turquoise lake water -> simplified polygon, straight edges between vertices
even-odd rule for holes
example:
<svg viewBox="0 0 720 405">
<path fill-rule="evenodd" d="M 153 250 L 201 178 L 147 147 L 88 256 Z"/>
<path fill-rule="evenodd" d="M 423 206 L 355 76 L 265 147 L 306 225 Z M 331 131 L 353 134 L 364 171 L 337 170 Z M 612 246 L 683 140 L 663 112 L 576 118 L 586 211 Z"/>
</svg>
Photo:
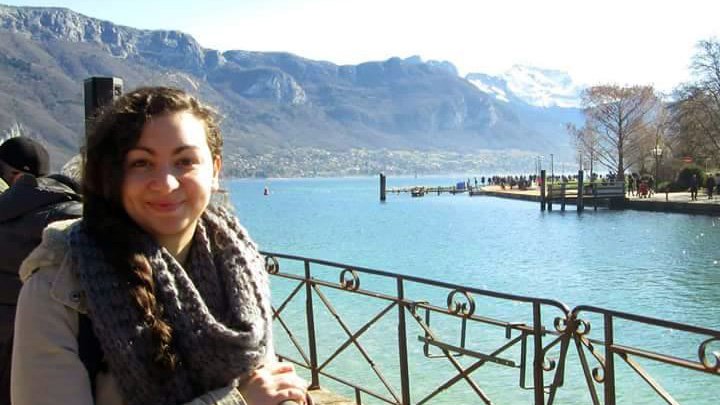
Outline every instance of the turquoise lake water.
<svg viewBox="0 0 720 405">
<path fill-rule="evenodd" d="M 239 217 L 262 250 L 304 256 L 422 277 L 481 289 L 558 300 L 572 307 L 583 304 L 630 312 L 720 330 L 720 217 L 626 211 L 590 210 L 578 216 L 572 207 L 567 212 L 541 212 L 537 203 L 494 198 L 444 195 L 412 198 L 408 195 L 388 195 L 386 203 L 379 203 L 378 178 L 231 180 L 225 182 Z M 716 404 L 720 377 L 639 360 L 640 364 L 681 404 Z M 697 335 L 617 323 L 615 340 L 697 361 L 698 341 Z M 446 359 L 424 359 L 418 330 L 408 332 L 413 404 L 455 374 Z M 473 378 L 496 404 L 532 404 L 532 391 L 519 388 L 519 369 L 490 364 L 473 373 Z M 396 320 L 395 311 L 360 338 L 372 357 L 386 372 L 391 385 L 399 390 L 399 378 L 391 369 L 397 363 Z M 648 404 L 665 403 L 616 355 L 618 404 Z M 353 332 L 385 306 L 361 296 L 327 292 Z M 559 389 L 556 404 L 591 404 L 574 345 L 570 346 L 564 387 Z M 348 349 L 326 369 L 382 392 L 386 392 L 356 350 Z M 477 299 L 477 314 L 511 321 L 526 320 L 527 308 L 521 304 Z M 318 314 L 321 362 L 347 338 L 329 314 Z M 480 404 L 469 385 L 462 381 L 427 403 L 434 404 Z M 468 332 L 469 345 L 488 346 L 488 353 L 505 341 L 503 330 L 472 328 Z M 388 178 L 388 186 L 425 185 L 453 185 L 463 177 Z M 282 312 L 294 329 L 303 329 L 304 295 L 299 296 Z M 414 290 L 412 299 L 426 299 L 442 307 L 448 291 Z M 294 284 L 273 278 L 273 292 L 277 306 Z M 446 341 L 458 342 L 458 325 L 435 323 Z M 279 327 L 275 331 L 279 353 L 289 353 L 293 350 Z M 594 328 L 591 337 L 602 339 L 602 320 L 587 316 Z M 353 398 L 353 394 L 321 378 L 320 382 Z M 519 359 L 519 350 L 510 350 L 505 357 Z M 372 288 L 372 278 L 363 279 L 363 288 Z M 263 186 L 268 186 L 271 194 L 263 197 Z M 377 403 L 372 398 L 363 396 L 364 403 Z M 308 336 L 298 331 L 300 341 L 305 342 Z M 469 359 L 458 359 L 465 366 L 472 363 Z"/>
</svg>

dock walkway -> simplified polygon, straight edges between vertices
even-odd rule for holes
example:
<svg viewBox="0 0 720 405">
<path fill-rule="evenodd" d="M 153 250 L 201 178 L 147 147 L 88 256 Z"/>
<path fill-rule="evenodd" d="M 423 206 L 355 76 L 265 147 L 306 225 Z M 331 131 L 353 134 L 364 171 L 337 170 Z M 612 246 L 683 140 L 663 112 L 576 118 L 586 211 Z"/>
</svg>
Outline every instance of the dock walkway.
<svg viewBox="0 0 720 405">
<path fill-rule="evenodd" d="M 706 194 L 698 194 L 698 199 L 694 201 L 691 200 L 689 192 L 675 192 L 665 193 L 656 193 L 647 198 L 640 198 L 636 195 L 626 195 L 625 208 L 629 209 L 645 211 L 668 212 L 710 215 L 720 215 L 720 196 L 715 196 L 710 200 Z M 520 199 L 530 201 L 540 201 L 540 190 L 537 186 L 525 190 L 511 189 L 507 188 L 503 189 L 499 186 L 492 185 L 483 187 L 477 192 L 472 193 L 475 195 L 485 195 L 505 198 Z"/>
</svg>

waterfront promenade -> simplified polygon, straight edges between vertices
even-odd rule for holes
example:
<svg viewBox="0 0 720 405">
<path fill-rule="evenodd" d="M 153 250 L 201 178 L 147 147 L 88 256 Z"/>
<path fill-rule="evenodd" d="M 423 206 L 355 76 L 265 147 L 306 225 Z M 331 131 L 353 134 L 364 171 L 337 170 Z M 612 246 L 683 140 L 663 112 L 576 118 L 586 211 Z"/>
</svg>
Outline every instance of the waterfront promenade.
<svg viewBox="0 0 720 405">
<path fill-rule="evenodd" d="M 720 215 L 720 196 L 714 196 L 711 200 L 702 191 L 698 193 L 698 199 L 694 201 L 691 200 L 689 191 L 682 192 L 656 193 L 647 198 L 640 198 L 636 195 L 626 195 L 626 201 L 625 208 L 630 209 L 646 211 L 669 212 L 693 214 L 716 215 Z M 540 201 L 540 187 L 532 187 L 525 190 L 504 188 L 496 185 L 486 186 L 481 188 L 482 194 L 487 195 L 505 198 L 521 199 L 531 201 Z"/>
</svg>

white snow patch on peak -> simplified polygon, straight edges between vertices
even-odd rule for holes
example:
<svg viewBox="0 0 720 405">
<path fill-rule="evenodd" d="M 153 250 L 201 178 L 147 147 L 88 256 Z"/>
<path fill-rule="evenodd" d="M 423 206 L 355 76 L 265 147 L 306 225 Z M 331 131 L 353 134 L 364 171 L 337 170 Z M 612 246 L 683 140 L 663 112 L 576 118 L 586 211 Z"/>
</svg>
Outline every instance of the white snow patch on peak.
<svg viewBox="0 0 720 405">
<path fill-rule="evenodd" d="M 544 69 L 521 65 L 515 65 L 506 72 L 498 76 L 494 76 L 481 73 L 470 73 L 465 78 L 482 91 L 491 94 L 501 101 L 508 102 L 519 102 L 540 107 L 550 107 L 577 108 L 581 107 L 581 94 L 583 86 L 576 84 L 566 72 L 556 70 Z"/>
<path fill-rule="evenodd" d="M 498 87 L 484 83 L 483 81 L 476 79 L 470 79 L 469 81 L 474 85 L 481 91 L 495 96 L 495 98 L 501 101 L 505 102 L 509 102 L 506 92 L 502 89 Z"/>
<path fill-rule="evenodd" d="M 507 89 L 516 96 L 529 104 L 544 107 L 553 107 L 577 108 L 581 107 L 580 95 L 582 87 L 574 83 L 568 74 L 559 70 L 543 69 L 521 65 L 515 65 L 501 76 L 507 83 Z"/>
</svg>

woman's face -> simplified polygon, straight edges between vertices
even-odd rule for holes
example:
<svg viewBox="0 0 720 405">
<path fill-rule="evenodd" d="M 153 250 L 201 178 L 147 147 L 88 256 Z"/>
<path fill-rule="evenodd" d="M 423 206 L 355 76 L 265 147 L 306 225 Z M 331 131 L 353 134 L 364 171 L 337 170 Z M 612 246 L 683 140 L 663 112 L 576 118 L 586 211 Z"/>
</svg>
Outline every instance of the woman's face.
<svg viewBox="0 0 720 405">
<path fill-rule="evenodd" d="M 182 249 L 191 242 L 197 221 L 208 205 L 213 188 L 216 187 L 221 163 L 219 158 L 213 158 L 207 143 L 204 123 L 189 112 L 169 114 L 154 118 L 145 125 L 138 142 L 126 155 L 124 165 L 125 174 L 122 187 L 122 203 L 129 216 L 143 229 L 151 235 L 163 246 L 169 249 Z"/>
</svg>

